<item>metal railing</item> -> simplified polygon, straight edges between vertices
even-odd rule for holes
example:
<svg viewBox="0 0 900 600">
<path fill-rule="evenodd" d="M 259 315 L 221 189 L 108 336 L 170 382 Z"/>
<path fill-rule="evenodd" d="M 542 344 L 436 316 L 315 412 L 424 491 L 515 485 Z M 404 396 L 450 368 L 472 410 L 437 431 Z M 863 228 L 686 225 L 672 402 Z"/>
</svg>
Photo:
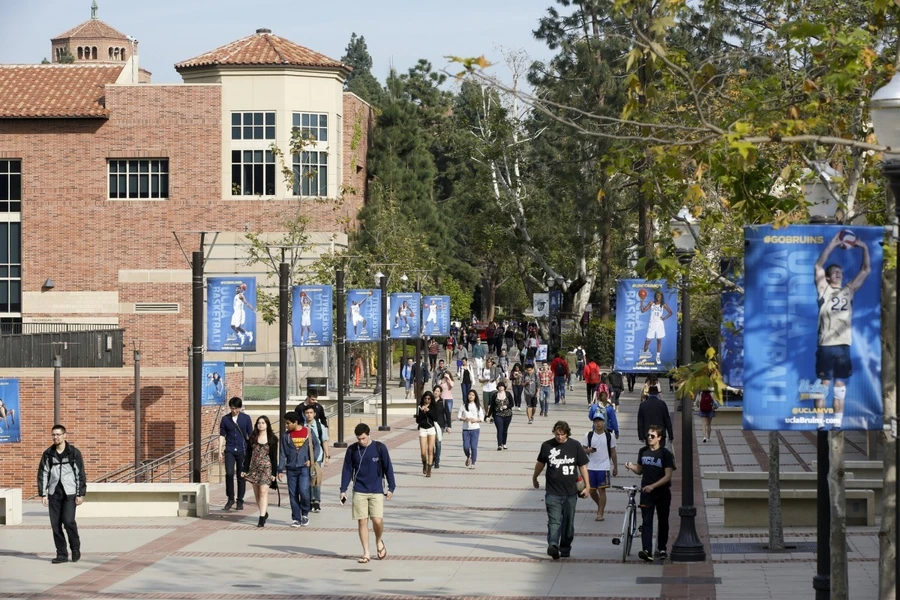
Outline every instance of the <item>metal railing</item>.
<svg viewBox="0 0 900 600">
<path fill-rule="evenodd" d="M 108 473 L 94 481 L 98 483 L 132 482 L 136 481 L 148 483 L 168 482 L 166 483 L 189 481 L 191 476 L 191 456 L 192 444 L 187 445 L 157 459 L 146 461 L 136 468 L 132 462 L 122 468 Z M 207 480 L 211 479 L 209 469 L 214 466 L 219 466 L 218 457 L 218 441 L 219 435 L 215 433 L 208 436 L 202 440 L 202 445 L 205 447 L 201 455 L 201 471 L 207 471 Z"/>
</svg>

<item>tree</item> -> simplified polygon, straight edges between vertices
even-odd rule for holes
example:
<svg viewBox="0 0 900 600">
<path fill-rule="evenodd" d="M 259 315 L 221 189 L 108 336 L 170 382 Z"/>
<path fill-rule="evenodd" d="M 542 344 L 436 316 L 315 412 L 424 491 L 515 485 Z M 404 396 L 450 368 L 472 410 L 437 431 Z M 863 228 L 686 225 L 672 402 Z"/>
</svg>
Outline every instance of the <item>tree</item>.
<svg viewBox="0 0 900 600">
<path fill-rule="evenodd" d="M 72 64 L 75 62 L 75 58 L 73 54 L 69 51 L 68 46 L 62 49 L 57 61 L 58 64 Z"/>
<path fill-rule="evenodd" d="M 341 61 L 353 69 L 344 83 L 344 89 L 353 93 L 374 106 L 379 106 L 383 95 L 383 90 L 371 71 L 373 64 L 372 58 L 368 51 L 364 36 L 358 36 L 354 31 L 347 45 Z"/>
</svg>

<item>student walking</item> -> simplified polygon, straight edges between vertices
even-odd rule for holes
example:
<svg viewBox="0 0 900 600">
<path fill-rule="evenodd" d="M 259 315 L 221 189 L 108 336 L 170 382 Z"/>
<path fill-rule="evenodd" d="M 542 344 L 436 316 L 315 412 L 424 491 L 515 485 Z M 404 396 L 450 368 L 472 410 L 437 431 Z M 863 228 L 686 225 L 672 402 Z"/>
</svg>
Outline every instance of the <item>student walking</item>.
<svg viewBox="0 0 900 600">
<path fill-rule="evenodd" d="M 441 397 L 449 412 L 452 414 L 454 401 L 453 394 L 453 390 L 455 386 L 451 372 L 447 369 L 437 384 L 441 390 Z"/>
<path fill-rule="evenodd" d="M 645 562 L 653 562 L 652 544 L 653 540 L 653 516 L 656 511 L 658 524 L 657 556 L 663 560 L 668 558 L 667 547 L 669 524 L 669 514 L 671 502 L 671 478 L 676 467 L 674 455 L 659 444 L 663 438 L 663 428 L 657 425 L 650 425 L 646 433 L 647 445 L 639 451 L 638 463 L 625 462 L 626 469 L 642 476 L 640 505 L 642 512 L 642 549 L 637 556 Z"/>
<path fill-rule="evenodd" d="M 615 369 L 608 374 L 608 380 L 611 392 L 610 397 L 613 404 L 618 408 L 620 401 L 620 396 L 624 389 L 624 380 L 622 374 Z"/>
<path fill-rule="evenodd" d="M 468 396 L 469 392 L 472 388 L 473 383 L 476 378 L 473 374 L 473 372 L 469 364 L 468 359 L 464 357 L 462 360 L 461 370 L 459 375 L 462 398 L 464 401 Z"/>
<path fill-rule="evenodd" d="M 415 418 L 418 430 L 420 448 L 420 452 L 423 468 L 423 475 L 430 478 L 433 466 L 436 437 L 437 433 L 435 427 L 434 394 L 430 391 L 424 392 L 417 408 Z"/>
<path fill-rule="evenodd" d="M 649 387 L 647 399 L 640 404 L 637 417 L 637 428 L 640 441 L 645 442 L 645 436 L 648 429 L 651 425 L 657 425 L 661 427 L 663 432 L 660 444 L 662 447 L 666 447 L 666 433 L 668 433 L 668 441 L 674 441 L 674 433 L 672 425 L 670 413 L 667 405 L 659 396 L 658 388 L 654 385 Z"/>
<path fill-rule="evenodd" d="M 56 423 L 51 429 L 52 445 L 43 452 L 37 472 L 38 494 L 42 499 L 43 506 L 49 508 L 49 515 L 57 556 L 51 561 L 54 565 L 69 561 L 69 556 L 66 540 L 67 535 L 72 562 L 79 562 L 81 555 L 80 550 L 81 546 L 79 534 L 75 517 L 76 507 L 82 504 L 87 491 L 86 475 L 82 456 L 79 450 L 66 441 L 66 427 Z"/>
<path fill-rule="evenodd" d="M 353 486 L 352 509 L 352 518 L 358 521 L 358 532 L 364 554 L 356 562 L 365 563 L 370 562 L 368 523 L 371 519 L 375 535 L 377 556 L 381 560 L 387 556 L 387 550 L 383 538 L 384 525 L 383 518 L 385 499 L 390 500 L 396 488 L 395 476 L 387 447 L 382 443 L 371 439 L 369 426 L 363 422 L 354 427 L 357 443 L 351 444 L 345 453 L 341 479 L 340 496 L 341 505 L 346 503 L 346 491 L 352 481 Z M 386 478 L 388 486 L 387 492 L 383 487 Z"/>
<path fill-rule="evenodd" d="M 257 418 L 253 432 L 250 436 L 248 444 L 249 448 L 243 465 L 241 475 L 245 481 L 251 483 L 259 512 L 258 527 L 264 527 L 268 516 L 268 493 L 270 484 L 274 481 L 277 473 L 278 441 L 277 434 L 272 431 L 268 416 L 263 415 Z"/>
<path fill-rule="evenodd" d="M 241 468 L 244 463 L 247 451 L 247 441 L 253 432 L 253 425 L 249 415 L 242 412 L 242 400 L 238 397 L 232 397 L 229 401 L 231 414 L 220 419 L 219 437 L 219 461 L 225 463 L 226 477 L 226 493 L 227 501 L 223 509 L 228 510 L 235 505 L 235 496 L 234 477 L 237 476 L 237 499 L 236 510 L 243 510 L 246 483 L 241 474 Z"/>
<path fill-rule="evenodd" d="M 597 386 L 600 384 L 601 378 L 600 368 L 595 361 L 592 359 L 588 361 L 583 370 L 583 376 L 586 386 L 587 398 L 587 402 L 591 404 Z"/>
<path fill-rule="evenodd" d="M 324 426 L 316 417 L 315 408 L 307 405 L 304 410 L 305 426 L 311 429 L 313 444 L 313 457 L 310 467 L 310 510 L 317 513 L 321 511 L 321 495 L 322 469 L 329 465 L 330 455 L 328 427 Z"/>
<path fill-rule="evenodd" d="M 526 415 L 528 419 L 528 423 L 532 424 L 535 413 L 538 403 L 538 396 L 539 390 L 538 377 L 534 370 L 533 364 L 526 364 L 525 373 L 523 376 L 523 398 L 526 408 Z"/>
<path fill-rule="evenodd" d="M 516 362 L 510 370 L 509 379 L 512 388 L 515 407 L 516 410 L 521 411 L 522 397 L 524 386 L 524 375 L 520 363 Z"/>
<path fill-rule="evenodd" d="M 497 434 L 497 439 L 498 451 L 507 449 L 507 439 L 513 413 L 513 403 L 511 394 L 507 393 L 505 382 L 500 382 L 496 393 L 491 399 L 487 412 L 487 418 L 493 420 Z"/>
<path fill-rule="evenodd" d="M 485 412 L 480 403 L 477 393 L 474 391 L 470 391 L 461 406 L 457 419 L 463 422 L 462 431 L 464 453 L 466 457 L 465 465 L 470 469 L 475 469 L 480 432 L 481 423 L 485 420 Z"/>
<path fill-rule="evenodd" d="M 538 380 L 540 388 L 540 414 L 544 416 L 548 416 L 549 406 L 549 399 L 554 386 L 554 378 L 548 365 L 545 361 L 541 366 L 538 376 Z"/>
<path fill-rule="evenodd" d="M 310 488 L 310 469 L 314 462 L 314 458 L 318 451 L 318 442 L 312 429 L 302 424 L 296 412 L 287 412 L 284 417 L 286 431 L 281 436 L 280 458 L 277 469 L 281 481 L 287 480 L 292 519 L 292 527 L 305 527 L 309 525 L 309 513 L 311 509 Z"/>
<path fill-rule="evenodd" d="M 566 385 L 569 375 L 569 369 L 566 361 L 558 351 L 550 365 L 550 370 L 553 374 L 554 394 L 554 404 L 565 403 L 566 389 Z"/>
<path fill-rule="evenodd" d="M 616 440 L 606 426 L 604 411 L 600 410 L 592 418 L 593 428 L 583 438 L 582 443 L 589 460 L 587 467 L 591 492 L 591 497 L 597 505 L 596 521 L 603 521 L 605 517 L 605 509 L 607 501 L 606 490 L 611 484 L 611 476 L 618 476 L 616 446 Z"/>
<path fill-rule="evenodd" d="M 440 462 L 442 447 L 442 438 L 445 433 L 450 433 L 451 421 L 451 415 L 450 408 L 444 400 L 443 395 L 443 385 L 436 385 L 433 389 L 434 402 L 431 404 L 432 415 L 435 425 L 435 443 L 433 468 L 438 469 L 440 466 Z M 452 397 L 449 402 L 452 404 Z M 448 371 L 447 376 L 451 376 Z"/>
<path fill-rule="evenodd" d="M 570 439 L 571 429 L 565 421 L 558 421 L 553 428 L 554 438 L 542 443 L 533 474 L 533 485 L 535 489 L 540 489 L 539 476 L 546 466 L 545 503 L 548 519 L 548 555 L 557 560 L 562 557 L 569 557 L 575 533 L 574 522 L 577 497 L 587 498 L 590 492 L 589 477 L 587 469 L 588 459 L 583 447 L 578 441 Z M 578 478 L 584 482 L 585 488 L 578 492 Z"/>
<path fill-rule="evenodd" d="M 406 365 L 403 366 L 401 370 L 401 377 L 404 383 L 406 394 L 406 399 L 411 399 L 413 396 L 413 387 L 414 363 L 413 358 L 408 358 Z"/>
<path fill-rule="evenodd" d="M 606 429 L 614 434 L 617 440 L 619 437 L 619 430 L 617 418 L 617 412 L 614 405 L 610 402 L 606 392 L 600 392 L 595 396 L 595 401 L 591 406 L 589 410 L 589 419 L 593 422 L 596 414 L 603 413 L 606 423 Z"/>
<path fill-rule="evenodd" d="M 711 389 L 706 389 L 699 394 L 695 403 L 695 406 L 701 419 L 703 434 L 703 442 L 706 443 L 711 436 L 711 431 L 712 421 L 715 416 L 717 410 L 720 406 L 714 397 Z"/>
</svg>

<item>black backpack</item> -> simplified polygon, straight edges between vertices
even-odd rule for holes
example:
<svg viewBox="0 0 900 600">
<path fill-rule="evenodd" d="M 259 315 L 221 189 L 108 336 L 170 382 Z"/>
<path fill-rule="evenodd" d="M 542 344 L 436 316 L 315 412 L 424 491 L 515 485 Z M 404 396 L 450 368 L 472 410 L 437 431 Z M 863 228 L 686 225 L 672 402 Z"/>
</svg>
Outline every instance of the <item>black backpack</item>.
<svg viewBox="0 0 900 600">
<path fill-rule="evenodd" d="M 608 456 L 611 461 L 611 432 L 607 429 L 605 432 L 607 438 L 607 442 Z M 588 432 L 588 437 L 587 439 L 589 448 L 591 445 L 594 432 L 593 430 Z"/>
<path fill-rule="evenodd" d="M 566 374 L 566 369 L 564 364 L 560 361 L 559 360 L 556 364 L 555 369 L 555 374 L 558 376 L 565 376 Z"/>
</svg>

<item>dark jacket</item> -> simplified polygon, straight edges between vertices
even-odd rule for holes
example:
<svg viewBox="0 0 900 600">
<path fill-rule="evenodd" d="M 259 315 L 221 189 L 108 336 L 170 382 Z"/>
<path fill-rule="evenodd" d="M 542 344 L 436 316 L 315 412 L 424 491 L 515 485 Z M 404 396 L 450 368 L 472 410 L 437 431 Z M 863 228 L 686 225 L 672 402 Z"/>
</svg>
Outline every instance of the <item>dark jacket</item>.
<svg viewBox="0 0 900 600">
<path fill-rule="evenodd" d="M 427 410 L 423 410 L 421 406 L 418 406 L 416 410 L 415 419 L 419 429 L 429 429 L 435 426 L 437 419 L 436 420 L 437 411 L 432 403 L 432 406 Z"/>
<path fill-rule="evenodd" d="M 673 429 L 669 410 L 667 404 L 657 396 L 651 395 L 640 404 L 637 419 L 638 436 L 640 441 L 645 441 L 647 431 L 650 425 L 657 425 L 663 427 L 670 441 L 674 441 Z"/>
<path fill-rule="evenodd" d="M 385 493 L 383 479 L 387 479 L 389 492 L 394 492 L 396 485 L 392 464 L 386 445 L 373 439 L 368 447 L 362 448 L 359 443 L 351 444 L 346 451 L 343 464 L 340 493 L 345 494 L 352 480 L 354 492 L 375 494 L 380 493 Z"/>
<path fill-rule="evenodd" d="M 278 458 L 278 444 L 267 443 L 267 449 L 270 465 L 270 472 L 273 477 L 277 474 Z M 242 472 L 246 473 L 249 472 L 252 456 L 252 452 L 250 449 L 250 444 L 248 441 L 248 450 L 245 454 L 243 463 Z"/>
<path fill-rule="evenodd" d="M 609 384 L 612 389 L 621 391 L 624 387 L 622 374 L 617 371 L 613 371 L 609 373 L 608 380 Z"/>
<path fill-rule="evenodd" d="M 237 423 L 234 422 L 231 414 L 227 414 L 221 418 L 219 435 L 225 438 L 225 451 L 231 452 L 241 455 L 246 454 L 248 437 L 252 434 L 253 426 L 251 419 L 246 413 L 241 412 L 238 415 Z"/>
<path fill-rule="evenodd" d="M 43 452 L 39 465 L 37 476 L 38 495 L 42 497 L 51 495 L 55 492 L 57 485 L 62 485 L 66 495 L 72 495 L 83 498 L 86 494 L 86 476 L 82 456 L 79 450 L 67 442 L 62 455 L 58 455 L 54 444 Z"/>
<path fill-rule="evenodd" d="M 327 419 L 324 408 L 321 404 L 317 402 L 315 404 L 304 402 L 297 405 L 296 411 L 300 422 L 305 422 L 306 418 L 304 412 L 303 412 L 307 406 L 313 406 L 316 411 L 316 418 L 323 426 L 328 427 Z"/>
<path fill-rule="evenodd" d="M 432 417 L 434 421 L 442 429 L 452 428 L 452 420 L 449 408 L 442 399 L 435 402 L 432 406 Z"/>
</svg>

